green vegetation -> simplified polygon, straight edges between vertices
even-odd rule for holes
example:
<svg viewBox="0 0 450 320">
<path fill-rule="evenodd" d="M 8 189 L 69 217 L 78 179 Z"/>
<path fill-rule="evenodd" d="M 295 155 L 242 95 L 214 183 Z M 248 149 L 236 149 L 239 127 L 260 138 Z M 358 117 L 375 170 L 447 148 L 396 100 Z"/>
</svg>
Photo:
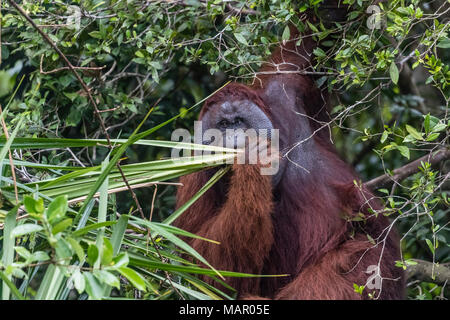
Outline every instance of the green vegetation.
<svg viewBox="0 0 450 320">
<path fill-rule="evenodd" d="M 288 23 L 311 33 L 321 46 L 314 51 L 317 85 L 329 93 L 334 142 L 341 154 L 375 190 L 402 236 L 403 259 L 396 264 L 409 272 L 408 298 L 413 299 L 437 299 L 450 297 L 447 280 L 450 260 L 449 177 L 448 158 L 450 79 L 449 1 L 392 0 L 370 7 L 372 0 L 343 0 L 349 12 L 341 22 L 332 23 L 327 11 L 340 16 L 342 12 L 323 9 L 324 1 L 241 0 L 233 1 L 202 0 L 170 1 L 66 0 L 1 1 L 1 43 L 0 98 L 1 112 L 0 155 L 0 290 L 2 299 L 180 299 L 229 299 L 233 297 L 197 279 L 195 274 L 206 274 L 219 280 L 225 276 L 253 276 L 215 269 L 183 241 L 182 237 L 198 237 L 170 225 L 187 207 L 174 211 L 177 177 L 214 165 L 219 158 L 229 158 L 234 154 L 212 155 L 203 162 L 194 157 L 174 162 L 166 160 L 174 143 L 169 141 L 174 128 L 191 128 L 203 101 L 228 80 L 251 81 L 261 65 L 280 41 L 290 39 Z M 203 193 L 227 171 L 220 170 L 197 196 Z M 405 164 L 422 157 L 412 170 L 405 170 Z M 205 266 L 194 265 L 187 257 L 194 257 Z M 317 20 L 313 23 L 303 18 L 307 12 Z M 361 284 L 355 284 L 355 290 L 362 291 Z M 385 179 L 372 180 L 385 174 Z M 20 13 L 14 3 L 24 9 Z"/>
</svg>

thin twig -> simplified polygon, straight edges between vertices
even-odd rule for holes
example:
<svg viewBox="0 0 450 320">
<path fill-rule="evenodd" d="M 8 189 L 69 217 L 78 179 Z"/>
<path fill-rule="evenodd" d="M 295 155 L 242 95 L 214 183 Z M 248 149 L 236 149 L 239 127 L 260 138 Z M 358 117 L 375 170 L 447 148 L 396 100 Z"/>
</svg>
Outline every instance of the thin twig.
<svg viewBox="0 0 450 320">
<path fill-rule="evenodd" d="M 68 70 L 71 68 L 69 67 L 62 67 L 58 68 L 48 71 L 44 71 L 43 68 L 43 60 L 44 56 L 42 53 L 40 61 L 40 73 L 43 74 L 49 74 L 58 72 L 64 70 Z M 105 68 L 107 66 L 97 67 L 81 67 L 73 66 L 74 69 L 83 70 L 91 70 L 89 71 L 96 70 L 101 70 Z"/>
</svg>

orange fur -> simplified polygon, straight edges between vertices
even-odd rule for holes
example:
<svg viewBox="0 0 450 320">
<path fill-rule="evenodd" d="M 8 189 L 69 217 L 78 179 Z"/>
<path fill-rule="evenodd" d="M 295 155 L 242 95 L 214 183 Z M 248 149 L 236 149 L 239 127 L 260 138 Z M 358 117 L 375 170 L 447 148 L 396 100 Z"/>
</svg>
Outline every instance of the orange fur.
<svg viewBox="0 0 450 320">
<path fill-rule="evenodd" d="M 251 86 L 234 83 L 227 86 L 206 101 L 200 114 L 200 120 L 207 110 L 218 108 L 225 101 L 250 100 L 264 112 L 280 133 L 280 145 L 287 149 L 303 141 L 290 155 L 290 163 L 284 158 L 286 166 L 278 182 L 272 185 L 270 177 L 260 175 L 258 165 L 234 165 L 231 173 L 223 178 L 187 210 L 176 222 L 177 227 L 220 242 L 220 246 L 196 239 L 187 241 L 216 269 L 257 274 L 289 274 L 289 277 L 263 278 L 228 278 L 227 283 L 237 289 L 240 298 L 257 299 L 369 299 L 367 288 L 362 296 L 355 292 L 353 285 L 365 285 L 370 275 L 366 273 L 369 266 L 379 265 L 383 279 L 382 290 L 375 290 L 375 295 L 383 299 L 401 299 L 404 295 L 404 283 L 403 270 L 395 266 L 395 261 L 400 259 L 399 240 L 395 231 L 389 227 L 389 220 L 382 215 L 374 216 L 372 210 L 382 210 L 381 205 L 368 190 L 362 190 L 354 185 L 357 175 L 338 155 L 330 139 L 329 127 L 322 125 L 330 121 L 324 94 L 316 85 L 313 77 L 300 71 L 313 71 L 310 58 L 316 44 L 311 37 L 305 36 L 298 47 L 296 39 L 288 41 L 274 52 Z M 184 204 L 210 179 L 216 169 L 210 169 L 180 178 L 185 187 L 180 188 L 177 195 L 177 206 Z M 361 214 L 366 215 L 362 222 L 351 219 Z M 291 35 L 295 39 L 300 34 L 291 27 Z M 369 242 L 371 238 L 380 240 L 376 246 Z M 207 281 L 216 285 L 210 278 L 202 277 Z"/>
<path fill-rule="evenodd" d="M 219 241 L 220 245 L 197 239 L 192 240 L 190 244 L 197 251 L 211 264 L 217 269 L 254 274 L 261 274 L 264 261 L 273 243 L 273 231 L 271 219 L 271 213 L 273 209 L 271 184 L 270 177 L 259 175 L 260 166 L 254 165 L 234 165 L 230 181 L 230 187 L 227 195 L 223 195 L 226 200 L 222 207 L 215 213 L 210 215 L 195 232 L 200 236 Z M 228 278 L 227 282 L 241 294 L 252 293 L 259 294 L 259 278 Z M 197 225 L 197 221 L 204 217 L 203 213 L 193 208 L 188 217 L 191 225 Z M 178 226 L 183 222 L 177 221 Z M 263 235 L 256 238 L 255 235 Z"/>
</svg>

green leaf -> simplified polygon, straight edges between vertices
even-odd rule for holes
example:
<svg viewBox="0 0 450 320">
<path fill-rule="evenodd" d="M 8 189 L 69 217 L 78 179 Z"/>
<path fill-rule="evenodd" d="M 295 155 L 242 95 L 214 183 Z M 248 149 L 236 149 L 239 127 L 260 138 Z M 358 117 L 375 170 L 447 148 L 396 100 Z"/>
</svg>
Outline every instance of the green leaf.
<svg viewBox="0 0 450 320">
<path fill-rule="evenodd" d="M 40 261 L 38 262 L 50 260 L 50 258 L 48 254 L 46 252 L 42 251 L 36 251 L 38 252 L 34 252 L 31 257 L 31 262 Z"/>
<path fill-rule="evenodd" d="M 109 266 L 112 261 L 113 257 L 113 247 L 111 243 L 108 238 L 103 238 L 103 246 L 102 251 L 101 264 L 105 266 Z"/>
<path fill-rule="evenodd" d="M 410 151 L 408 147 L 404 146 L 397 146 L 396 148 L 398 149 L 403 156 L 409 160 L 410 158 Z"/>
<path fill-rule="evenodd" d="M 112 273 L 105 270 L 95 270 L 94 273 L 95 276 L 101 281 L 105 283 L 110 286 L 114 287 L 118 289 L 120 288 L 120 283 L 119 278 L 112 274 Z"/>
<path fill-rule="evenodd" d="M 407 260 L 404 262 L 408 265 L 417 265 L 418 263 L 416 261 L 408 259 L 409 260 Z"/>
<path fill-rule="evenodd" d="M 68 93 L 70 92 L 64 92 L 64 95 L 72 101 L 70 102 L 74 102 L 75 99 L 81 96 L 79 94 L 78 92 L 74 92 Z"/>
<path fill-rule="evenodd" d="M 385 142 L 388 137 L 389 134 L 388 131 L 384 131 L 381 137 L 380 142 L 383 143 Z"/>
<path fill-rule="evenodd" d="M 55 235 L 58 233 L 63 231 L 68 227 L 72 225 L 72 220 L 71 218 L 67 218 L 60 222 L 55 225 L 52 229 L 52 234 Z"/>
<path fill-rule="evenodd" d="M 426 139 L 427 142 L 428 140 L 428 142 L 436 140 L 439 136 L 441 134 L 437 133 L 433 133 L 429 135 Z"/>
<path fill-rule="evenodd" d="M 425 133 L 428 134 L 430 133 L 430 123 L 431 121 L 430 114 L 427 114 L 425 117 L 424 121 L 424 125 Z"/>
<path fill-rule="evenodd" d="M 102 39 L 101 33 L 98 31 L 91 31 L 93 32 L 87 33 L 92 37 L 98 39 Z"/>
<path fill-rule="evenodd" d="M 411 134 L 409 134 L 403 139 L 403 143 L 411 143 L 409 142 L 413 143 L 417 141 L 416 137 L 415 139 Z"/>
<path fill-rule="evenodd" d="M 99 300 L 103 298 L 103 286 L 100 282 L 93 274 L 88 272 L 84 272 L 83 275 L 85 280 L 86 286 L 86 291 L 91 299 Z"/>
<path fill-rule="evenodd" d="M 319 47 L 315 48 L 313 52 L 315 56 L 320 57 L 326 57 L 326 53 L 320 48 Z"/>
<path fill-rule="evenodd" d="M 440 40 L 440 41 L 437 45 L 437 47 L 445 49 L 449 49 L 450 47 L 450 38 L 446 37 L 446 38 Z"/>
<path fill-rule="evenodd" d="M 83 235 L 88 232 L 102 227 L 114 225 L 117 222 L 113 221 L 104 221 L 106 222 L 92 224 L 86 227 L 85 227 L 73 232 L 72 235 L 72 236 L 77 237 Z"/>
<path fill-rule="evenodd" d="M 286 41 L 290 39 L 290 29 L 288 25 L 284 28 L 284 30 L 282 36 L 282 40 L 285 41 Z"/>
<path fill-rule="evenodd" d="M 98 258 L 99 252 L 97 246 L 90 244 L 92 245 L 89 245 L 87 253 L 87 261 L 91 266 L 95 266 L 94 265 Z"/>
<path fill-rule="evenodd" d="M 71 257 L 72 256 L 72 252 L 71 248 L 67 242 L 63 239 L 59 239 L 56 243 L 55 248 L 56 254 L 59 259 L 67 259 Z"/>
<path fill-rule="evenodd" d="M 426 242 L 433 255 L 435 254 L 435 248 L 431 240 L 427 239 L 425 239 Z"/>
<path fill-rule="evenodd" d="M 116 224 L 114 225 L 113 230 L 111 237 L 111 242 L 113 249 L 113 255 L 117 255 L 119 252 L 124 236 L 128 223 L 128 219 L 129 219 L 127 215 L 122 215 L 118 220 Z"/>
<path fill-rule="evenodd" d="M 22 257 L 26 260 L 30 259 L 32 255 L 26 248 L 22 247 L 14 247 L 15 251 Z"/>
<path fill-rule="evenodd" d="M 78 268 L 76 269 L 72 275 L 72 279 L 74 286 L 78 292 L 80 294 L 84 292 L 86 284 L 85 278 Z"/>
<path fill-rule="evenodd" d="M 353 285 L 354 289 L 355 292 L 361 295 L 363 294 L 363 291 L 365 287 L 364 285 L 360 286 L 354 283 Z"/>
<path fill-rule="evenodd" d="M 114 270 L 128 265 L 129 262 L 129 258 L 127 253 L 122 253 L 120 254 L 112 260 L 111 267 L 110 265 L 109 269 L 114 269 Z"/>
<path fill-rule="evenodd" d="M 77 254 L 79 260 L 82 261 L 83 261 L 85 256 L 83 248 L 81 246 L 78 241 L 70 237 L 68 237 L 67 240 L 76 254 Z"/>
<path fill-rule="evenodd" d="M 13 232 L 12 230 L 12 235 L 13 237 L 17 237 L 32 233 L 37 232 L 43 230 L 43 227 L 39 225 L 35 224 L 23 224 L 14 228 Z"/>
<path fill-rule="evenodd" d="M 122 277 L 123 276 L 129 280 L 137 289 L 142 291 L 146 291 L 146 287 L 144 279 L 135 271 L 133 269 L 126 267 L 122 267 L 117 270 L 121 273 Z"/>
<path fill-rule="evenodd" d="M 37 200 L 29 196 L 25 196 L 23 201 L 26 210 L 31 216 L 35 217 L 39 217 L 39 215 L 43 213 L 45 208 L 44 207 L 44 202 L 42 198 L 40 198 Z"/>
<path fill-rule="evenodd" d="M 143 50 L 139 50 L 135 52 L 135 55 L 140 58 L 144 58 L 145 56 L 144 52 Z"/>
<path fill-rule="evenodd" d="M 432 132 L 440 132 L 446 129 L 447 127 L 447 125 L 442 123 L 437 123 L 434 127 L 433 125 Z"/>
<path fill-rule="evenodd" d="M 178 247 L 184 250 L 191 255 L 215 271 L 217 275 L 223 279 L 223 276 L 208 262 L 194 249 L 185 242 L 176 236 L 166 228 L 162 225 L 160 225 L 153 223 L 147 221 L 136 217 L 131 217 L 134 219 L 139 222 L 139 223 L 148 227 L 164 237 Z"/>
<path fill-rule="evenodd" d="M 50 223 L 57 221 L 65 216 L 66 212 L 68 208 L 67 195 L 63 195 L 57 197 L 52 201 L 48 207 L 46 215 Z"/>
<path fill-rule="evenodd" d="M 399 78 L 399 71 L 395 63 L 396 62 L 392 62 L 390 66 L 389 71 L 391 79 L 395 85 L 396 83 L 397 85 Z"/>
<path fill-rule="evenodd" d="M 235 38 L 241 43 L 245 45 L 248 45 L 248 43 L 245 38 L 241 33 L 234 33 Z"/>
<path fill-rule="evenodd" d="M 415 139 L 419 140 L 423 140 L 422 133 L 419 133 L 416 129 L 411 126 L 407 124 L 406 125 L 406 129 L 410 135 L 414 137 Z"/>
</svg>

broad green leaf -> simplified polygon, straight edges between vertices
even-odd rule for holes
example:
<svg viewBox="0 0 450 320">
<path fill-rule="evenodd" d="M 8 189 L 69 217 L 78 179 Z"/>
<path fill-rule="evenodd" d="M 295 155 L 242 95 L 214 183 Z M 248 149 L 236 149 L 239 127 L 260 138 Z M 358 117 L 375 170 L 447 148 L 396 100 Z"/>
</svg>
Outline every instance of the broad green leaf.
<svg viewBox="0 0 450 320">
<path fill-rule="evenodd" d="M 403 156 L 409 160 L 410 158 L 410 151 L 408 147 L 404 146 L 397 146 L 396 148 L 398 149 Z"/>
<path fill-rule="evenodd" d="M 63 195 L 57 197 L 52 201 L 48 207 L 46 214 L 48 219 L 50 223 L 52 223 L 59 220 L 64 217 L 66 213 L 68 208 L 67 195 Z"/>
<path fill-rule="evenodd" d="M 39 225 L 35 224 L 31 224 L 29 223 L 27 224 L 23 224 L 16 227 L 14 229 L 11 234 L 15 237 L 19 237 L 28 234 L 36 232 L 43 230 L 43 227 Z"/>
<path fill-rule="evenodd" d="M 81 246 L 78 241 L 70 237 L 67 237 L 67 240 L 76 254 L 77 254 L 79 260 L 82 261 L 83 261 L 85 256 L 83 248 Z"/>
<path fill-rule="evenodd" d="M 111 243 L 108 238 L 104 238 L 103 241 L 102 255 L 101 260 L 101 264 L 104 266 L 109 266 L 112 261 L 113 257 L 113 248 Z"/>
<path fill-rule="evenodd" d="M 290 39 L 290 29 L 288 25 L 284 28 L 284 30 L 282 36 L 282 40 L 285 41 L 286 41 Z"/>
<path fill-rule="evenodd" d="M 60 259 L 67 259 L 71 257 L 72 256 L 72 252 L 71 248 L 67 242 L 63 239 L 61 237 L 56 243 L 55 249 L 57 257 Z"/>
<path fill-rule="evenodd" d="M 146 285 L 144 280 L 137 272 L 130 268 L 126 267 L 122 267 L 117 270 L 121 273 L 122 277 L 123 276 L 129 280 L 137 289 L 142 291 L 146 291 Z"/>
<path fill-rule="evenodd" d="M 67 228 L 72 225 L 72 220 L 71 218 L 67 218 L 53 226 L 52 230 L 52 234 L 55 235 L 63 231 Z"/>
<path fill-rule="evenodd" d="M 423 140 L 422 133 L 420 133 L 413 127 L 407 124 L 406 127 L 406 129 L 410 135 L 414 137 L 415 139 L 419 140 Z"/>
<path fill-rule="evenodd" d="M 72 280 L 75 288 L 78 292 L 80 294 L 84 292 L 86 283 L 85 278 L 78 268 L 76 269 L 72 275 Z"/>
<path fill-rule="evenodd" d="M 83 274 L 85 281 L 86 287 L 86 291 L 91 299 L 99 300 L 103 298 L 103 286 L 100 282 L 93 274 L 88 272 L 84 272 Z"/>
<path fill-rule="evenodd" d="M 234 33 L 235 38 L 241 43 L 245 45 L 248 45 L 248 43 L 245 38 L 241 33 Z"/>
<path fill-rule="evenodd" d="M 445 49 L 449 49 L 450 47 L 450 38 L 446 37 L 446 38 L 441 39 L 437 45 L 437 47 Z"/>
<path fill-rule="evenodd" d="M 127 266 L 129 262 L 129 258 L 127 253 L 122 253 L 115 257 L 114 257 L 110 266 L 108 269 L 113 269 L 115 270 L 122 267 Z"/>
<path fill-rule="evenodd" d="M 29 196 L 25 196 L 24 199 L 24 205 L 27 212 L 31 215 L 38 216 L 43 213 L 45 209 L 44 206 L 44 202 L 42 198 L 40 198 L 37 200 Z"/>
<path fill-rule="evenodd" d="M 417 265 L 418 263 L 416 261 L 408 259 L 409 260 L 407 260 L 404 262 L 408 265 Z"/>
<path fill-rule="evenodd" d="M 399 79 L 399 71 L 395 63 L 396 62 L 392 62 L 390 66 L 389 71 L 391 79 L 394 84 L 397 84 Z"/>
<path fill-rule="evenodd" d="M 326 53 L 320 48 L 319 47 L 315 48 L 313 52 L 315 56 L 320 57 L 326 57 Z"/>
<path fill-rule="evenodd" d="M 95 276 L 101 281 L 110 286 L 114 287 L 118 289 L 120 288 L 120 282 L 118 277 L 117 277 L 113 274 L 112 273 L 105 270 L 95 270 L 94 273 Z"/>
<path fill-rule="evenodd" d="M 24 247 L 14 247 L 15 250 L 20 256 L 26 260 L 30 259 L 32 255 L 33 254 Z"/>
<path fill-rule="evenodd" d="M 442 123 L 437 123 L 434 127 L 433 125 L 432 132 L 440 132 L 446 129 L 447 127 L 447 125 Z"/>
<path fill-rule="evenodd" d="M 385 142 L 388 137 L 389 134 L 388 131 L 384 131 L 381 137 L 380 142 L 383 143 Z"/>
<path fill-rule="evenodd" d="M 431 133 L 426 139 L 426 141 L 430 142 L 435 140 L 441 135 L 438 133 Z"/>
<path fill-rule="evenodd" d="M 33 253 L 31 257 L 31 262 L 35 262 L 36 261 L 40 262 L 50 260 L 50 258 L 48 254 L 46 252 L 42 251 L 37 251 Z"/>
<path fill-rule="evenodd" d="M 96 245 L 90 244 L 87 251 L 87 262 L 93 267 L 98 258 L 99 252 L 99 251 Z"/>
</svg>

